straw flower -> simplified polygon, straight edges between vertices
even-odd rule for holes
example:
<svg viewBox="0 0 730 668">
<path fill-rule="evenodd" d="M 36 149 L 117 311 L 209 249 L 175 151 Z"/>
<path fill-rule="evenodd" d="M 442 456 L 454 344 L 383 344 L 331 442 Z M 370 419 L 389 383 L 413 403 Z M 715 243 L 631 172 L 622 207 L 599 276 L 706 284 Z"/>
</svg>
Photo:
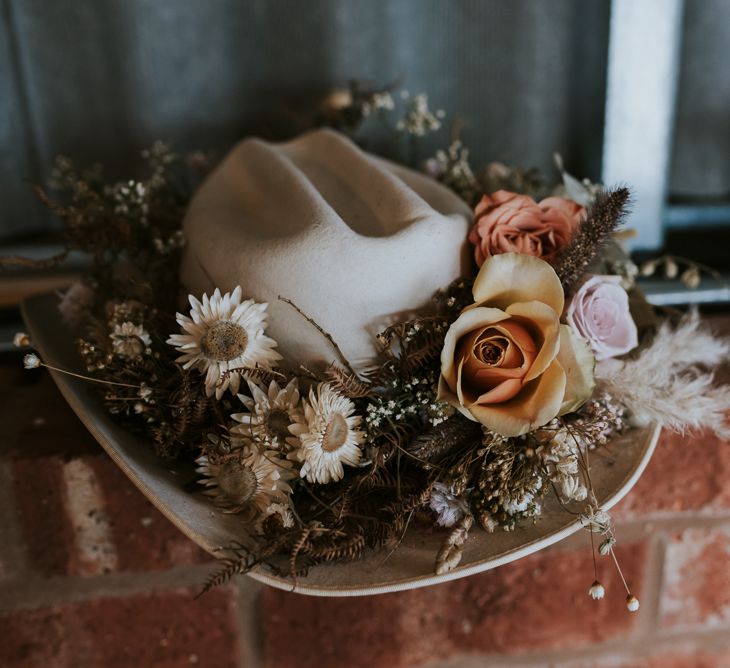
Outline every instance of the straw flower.
<svg viewBox="0 0 730 668">
<path fill-rule="evenodd" d="M 136 325 L 128 320 L 120 324 L 116 324 L 112 332 L 109 336 L 112 342 L 114 352 L 125 357 L 136 358 L 140 356 L 151 343 L 150 337 L 146 330 L 140 325 Z"/>
<path fill-rule="evenodd" d="M 330 384 L 322 383 L 315 389 L 310 390 L 309 399 L 303 400 L 304 414 L 296 417 L 296 423 L 289 428 L 293 437 L 289 442 L 296 447 L 289 457 L 302 463 L 300 475 L 311 482 L 324 483 L 340 480 L 344 475 L 343 463 L 354 467 L 359 463 L 362 455 L 360 446 L 364 440 L 364 432 L 359 430 L 361 417 L 354 415 L 355 407 L 352 401 L 336 392 Z"/>
<path fill-rule="evenodd" d="M 166 342 L 183 354 L 176 359 L 185 369 L 194 368 L 205 374 L 205 385 L 208 396 L 215 395 L 219 400 L 228 389 L 235 394 L 239 390 L 241 378 L 240 369 L 257 367 L 269 368 L 282 358 L 275 350 L 276 342 L 264 334 L 267 304 L 260 304 L 251 300 L 241 301 L 241 289 L 239 285 L 233 292 L 222 294 L 217 288 L 209 299 L 206 293 L 200 301 L 191 295 L 189 301 L 191 306 L 190 317 L 177 313 L 177 321 L 185 333 L 171 335 Z"/>
<path fill-rule="evenodd" d="M 240 423 L 232 428 L 231 432 L 248 437 L 265 446 L 276 449 L 283 449 L 287 444 L 287 440 L 291 435 L 289 429 L 303 415 L 300 403 L 300 394 L 298 388 L 298 382 L 295 377 L 282 389 L 275 380 L 270 382 L 268 389 L 262 388 L 249 380 L 248 385 L 252 396 L 238 395 L 248 412 L 236 413 L 230 417 Z"/>
<path fill-rule="evenodd" d="M 287 499 L 292 490 L 288 482 L 295 477 L 291 464 L 274 451 L 262 451 L 248 440 L 232 438 L 233 451 L 222 455 L 205 454 L 196 459 L 197 466 L 196 471 L 203 477 L 202 484 L 207 488 L 204 493 L 212 498 L 214 504 L 222 508 L 227 512 L 235 513 L 246 510 L 264 514 L 272 503 L 287 503 Z"/>
</svg>

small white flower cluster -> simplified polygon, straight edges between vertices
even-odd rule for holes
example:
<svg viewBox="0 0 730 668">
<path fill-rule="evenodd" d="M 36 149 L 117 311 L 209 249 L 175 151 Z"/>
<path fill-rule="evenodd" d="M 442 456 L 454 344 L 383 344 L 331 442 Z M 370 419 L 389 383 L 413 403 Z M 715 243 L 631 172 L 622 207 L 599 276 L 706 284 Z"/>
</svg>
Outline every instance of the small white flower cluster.
<svg viewBox="0 0 730 668">
<path fill-rule="evenodd" d="M 539 447 L 536 452 L 544 463 L 550 479 L 556 486 L 563 501 L 567 502 L 576 501 L 580 502 L 586 500 L 588 493 L 580 467 L 578 444 L 572 434 L 566 428 L 558 428 L 549 442 Z M 547 432 L 550 425 L 543 431 Z"/>
<path fill-rule="evenodd" d="M 416 136 L 421 137 L 426 135 L 431 132 L 435 132 L 441 128 L 441 120 L 446 114 L 441 110 L 437 110 L 435 114 L 429 109 L 428 102 L 428 98 L 426 94 L 417 94 L 411 97 L 404 91 L 406 99 L 408 97 L 408 107 L 403 119 L 398 122 L 396 127 L 399 131 Z"/>
<path fill-rule="evenodd" d="M 382 110 L 387 111 L 393 110 L 395 105 L 392 97 L 390 93 L 386 91 L 380 91 L 373 94 L 368 101 L 364 101 L 361 106 L 361 112 L 364 117 L 369 116 L 374 111 Z"/>
<path fill-rule="evenodd" d="M 165 240 L 158 237 L 153 239 L 153 246 L 157 252 L 164 255 L 185 245 L 185 238 L 182 230 L 176 230 Z"/>
<path fill-rule="evenodd" d="M 132 216 L 139 221 L 143 227 L 148 225 L 149 206 L 147 201 L 148 193 L 147 187 L 144 183 L 137 181 L 132 180 L 125 182 L 119 182 L 107 188 L 107 195 L 113 199 L 114 203 L 114 213 L 123 216 Z"/>
<path fill-rule="evenodd" d="M 410 380 L 403 382 L 396 380 L 390 383 L 388 387 L 395 394 L 400 397 L 406 396 L 408 401 L 397 401 L 393 399 L 384 399 L 378 398 L 369 402 L 365 410 L 365 424 L 368 429 L 378 429 L 389 424 L 394 424 L 410 418 L 420 417 L 433 426 L 440 424 L 453 415 L 455 411 L 452 406 L 436 398 L 434 379 L 426 376 L 414 376 Z"/>
<path fill-rule="evenodd" d="M 469 162 L 469 150 L 465 148 L 460 140 L 454 140 L 447 150 L 438 150 L 433 158 L 426 161 L 425 170 L 429 175 L 450 187 L 463 196 L 472 195 L 477 187 L 477 181 Z"/>
<path fill-rule="evenodd" d="M 146 412 L 149 406 L 156 403 L 153 397 L 153 391 L 149 386 L 144 383 L 142 383 L 137 393 L 140 400 L 135 402 L 133 406 L 133 409 L 136 414 L 141 414 Z"/>
</svg>

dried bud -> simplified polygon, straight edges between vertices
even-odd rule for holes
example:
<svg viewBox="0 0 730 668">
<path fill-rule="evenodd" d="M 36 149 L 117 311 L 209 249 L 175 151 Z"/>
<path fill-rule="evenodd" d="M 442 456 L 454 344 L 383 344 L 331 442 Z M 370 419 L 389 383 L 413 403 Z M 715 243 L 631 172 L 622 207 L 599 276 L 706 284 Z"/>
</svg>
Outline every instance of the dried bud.
<svg viewBox="0 0 730 668">
<path fill-rule="evenodd" d="M 682 273 L 680 279 L 682 283 L 691 289 L 696 289 L 700 285 L 701 279 L 699 270 L 695 267 L 690 267 Z"/>
<path fill-rule="evenodd" d="M 651 276 L 655 273 L 657 266 L 657 260 L 651 260 L 646 262 L 641 266 L 640 271 L 641 276 L 647 277 Z"/>
<path fill-rule="evenodd" d="M 30 339 L 28 335 L 24 332 L 19 332 L 14 335 L 13 342 L 14 347 L 26 347 L 31 345 Z"/>
<path fill-rule="evenodd" d="M 588 591 L 589 594 L 593 600 L 599 600 L 604 598 L 605 593 L 605 589 L 603 585 L 596 579 L 591 586 Z"/>
<path fill-rule="evenodd" d="M 37 368 L 41 366 L 41 360 L 35 353 L 31 353 L 24 356 L 24 368 L 28 370 Z"/>
<path fill-rule="evenodd" d="M 607 537 L 599 546 L 598 551 L 601 556 L 608 556 L 616 543 L 616 539 L 612 537 Z"/>
<path fill-rule="evenodd" d="M 323 112 L 333 113 L 339 112 L 351 106 L 353 102 L 352 94 L 348 89 L 336 88 L 329 93 L 321 102 L 321 107 Z"/>
<path fill-rule="evenodd" d="M 666 257 L 664 264 L 664 271 L 665 277 L 669 279 L 673 279 L 677 277 L 678 271 L 678 266 L 674 259 L 670 257 Z"/>
<path fill-rule="evenodd" d="M 628 594 L 626 601 L 626 605 L 627 609 L 631 612 L 635 612 L 639 610 L 640 604 L 638 598 L 631 594 Z"/>
<path fill-rule="evenodd" d="M 498 526 L 497 522 L 493 518 L 492 514 L 487 511 L 483 510 L 478 514 L 479 523 L 484 530 L 489 533 L 493 533 Z"/>
</svg>

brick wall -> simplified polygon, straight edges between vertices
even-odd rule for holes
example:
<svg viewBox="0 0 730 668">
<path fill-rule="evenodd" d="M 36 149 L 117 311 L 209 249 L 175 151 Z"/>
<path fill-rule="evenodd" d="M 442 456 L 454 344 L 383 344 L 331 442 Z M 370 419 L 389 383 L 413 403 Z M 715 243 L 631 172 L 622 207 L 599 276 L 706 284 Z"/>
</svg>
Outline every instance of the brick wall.
<svg viewBox="0 0 730 668">
<path fill-rule="evenodd" d="M 0 401 L 2 420 L 0 451 L 0 667 L 73 667 L 184 666 L 329 668 L 335 666 L 442 667 L 511 666 L 595 668 L 715 668 L 730 666 L 730 445 L 705 435 L 688 438 L 664 436 L 644 477 L 616 511 L 622 563 L 643 606 L 633 616 L 625 610 L 620 584 L 606 561 L 600 561 L 607 597 L 595 603 L 586 594 L 593 574 L 587 534 L 581 533 L 556 547 L 489 573 L 422 590 L 358 599 L 316 599 L 265 588 L 245 578 L 197 599 L 192 598 L 210 568 L 210 559 L 166 521 L 120 473 L 66 407 L 45 372 L 22 372 L 17 355 L 0 360 Z"/>
</svg>

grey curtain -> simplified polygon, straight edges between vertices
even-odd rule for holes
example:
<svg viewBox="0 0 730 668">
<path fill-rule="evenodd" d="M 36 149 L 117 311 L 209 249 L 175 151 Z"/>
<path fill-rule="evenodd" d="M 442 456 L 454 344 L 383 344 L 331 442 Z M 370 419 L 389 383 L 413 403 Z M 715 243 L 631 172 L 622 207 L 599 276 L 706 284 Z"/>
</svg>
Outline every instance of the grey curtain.
<svg viewBox="0 0 730 668">
<path fill-rule="evenodd" d="M 433 107 L 460 113 L 465 141 L 472 147 L 475 161 L 499 159 L 550 169 L 552 151 L 560 151 L 573 171 L 595 177 L 599 175 L 609 6 L 607 0 L 510 0 L 253 0 L 3 0 L 0 109 L 2 151 L 0 155 L 0 237 L 31 233 L 48 225 L 24 179 L 43 179 L 55 154 L 64 153 L 85 162 L 105 162 L 121 175 L 134 168 L 138 152 L 158 137 L 183 148 L 224 148 L 249 131 L 272 135 L 304 110 L 309 98 L 353 77 L 383 82 L 399 81 L 412 92 L 428 92 Z M 385 137 L 372 139 L 385 152 L 397 151 Z M 447 142 L 448 131 L 437 142 Z"/>
</svg>

